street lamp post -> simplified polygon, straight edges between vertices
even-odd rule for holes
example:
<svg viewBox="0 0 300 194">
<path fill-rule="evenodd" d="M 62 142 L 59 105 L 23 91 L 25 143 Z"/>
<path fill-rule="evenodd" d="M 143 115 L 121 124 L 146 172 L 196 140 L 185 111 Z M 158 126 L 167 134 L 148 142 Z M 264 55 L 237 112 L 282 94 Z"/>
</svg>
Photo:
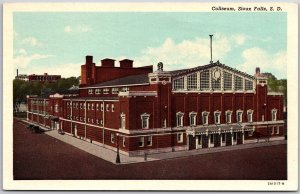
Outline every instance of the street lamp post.
<svg viewBox="0 0 300 194">
<path fill-rule="evenodd" d="M 119 133 L 116 134 L 117 138 L 117 151 L 116 162 L 118 165 L 121 161 L 120 162 L 119 148 Z"/>
</svg>

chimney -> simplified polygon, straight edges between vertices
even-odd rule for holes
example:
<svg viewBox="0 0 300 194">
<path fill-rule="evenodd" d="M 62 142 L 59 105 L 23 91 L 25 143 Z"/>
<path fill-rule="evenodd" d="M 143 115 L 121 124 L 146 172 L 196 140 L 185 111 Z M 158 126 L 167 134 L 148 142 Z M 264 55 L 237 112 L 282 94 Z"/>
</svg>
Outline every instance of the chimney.
<svg viewBox="0 0 300 194">
<path fill-rule="evenodd" d="M 124 59 L 120 61 L 120 68 L 133 68 L 133 60 L 128 59 Z"/>
<path fill-rule="evenodd" d="M 258 67 L 257 66 L 255 72 L 258 76 L 260 73 L 260 68 Z"/>
<path fill-rule="evenodd" d="M 210 46 L 211 58 L 210 63 L 213 63 L 212 58 L 212 39 L 213 35 L 209 35 L 210 37 Z"/>
<path fill-rule="evenodd" d="M 91 56 L 87 55 L 86 58 L 86 64 L 92 64 L 93 62 L 93 56 Z"/>
<path fill-rule="evenodd" d="M 101 60 L 102 67 L 114 67 L 115 60 L 113 59 L 106 58 L 106 59 Z"/>
</svg>

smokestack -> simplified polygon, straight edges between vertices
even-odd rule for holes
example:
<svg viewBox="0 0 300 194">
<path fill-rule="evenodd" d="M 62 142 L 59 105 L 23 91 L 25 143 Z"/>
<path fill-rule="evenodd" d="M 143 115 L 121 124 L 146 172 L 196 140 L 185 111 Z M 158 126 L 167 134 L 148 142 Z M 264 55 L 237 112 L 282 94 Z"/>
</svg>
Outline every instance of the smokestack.
<svg viewBox="0 0 300 194">
<path fill-rule="evenodd" d="M 91 56 L 87 55 L 86 58 L 86 64 L 92 64 L 93 62 L 93 56 Z"/>
<path fill-rule="evenodd" d="M 258 67 L 257 66 L 255 71 L 257 75 L 260 74 L 260 68 Z"/>
<path fill-rule="evenodd" d="M 212 58 L 212 39 L 213 35 L 209 35 L 210 37 L 210 46 L 211 58 L 210 63 L 213 63 Z"/>
<path fill-rule="evenodd" d="M 18 68 L 17 70 L 17 78 L 18 76 Z"/>
</svg>

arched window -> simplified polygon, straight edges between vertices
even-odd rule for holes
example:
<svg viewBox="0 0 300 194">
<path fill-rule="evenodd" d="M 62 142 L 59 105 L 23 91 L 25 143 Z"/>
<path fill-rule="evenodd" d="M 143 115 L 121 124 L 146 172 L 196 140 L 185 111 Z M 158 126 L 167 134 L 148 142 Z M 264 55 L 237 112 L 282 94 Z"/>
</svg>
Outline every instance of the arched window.
<svg viewBox="0 0 300 194">
<path fill-rule="evenodd" d="M 243 81 L 242 77 L 236 76 L 235 77 L 235 90 L 243 90 Z"/>
<path fill-rule="evenodd" d="M 178 112 L 177 114 L 176 112 L 176 121 L 177 127 L 182 127 L 183 125 L 183 118 L 184 114 L 182 112 Z"/>
</svg>

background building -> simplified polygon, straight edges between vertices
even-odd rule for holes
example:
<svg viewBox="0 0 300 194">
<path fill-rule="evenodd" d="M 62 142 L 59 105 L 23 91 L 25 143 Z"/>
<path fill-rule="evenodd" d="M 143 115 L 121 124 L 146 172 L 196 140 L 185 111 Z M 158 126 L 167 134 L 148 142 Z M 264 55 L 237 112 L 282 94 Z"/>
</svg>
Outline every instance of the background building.
<svg viewBox="0 0 300 194">
<path fill-rule="evenodd" d="M 130 155 L 139 155 L 147 153 L 168 152 L 181 150 L 201 149 L 211 147 L 228 146 L 253 142 L 262 138 L 266 140 L 273 139 L 282 139 L 284 134 L 283 107 L 283 95 L 279 93 L 272 93 L 267 90 L 267 77 L 260 74 L 260 70 L 253 76 L 227 66 L 218 62 L 192 68 L 173 71 L 163 71 L 163 64 L 159 62 L 157 71 L 153 71 L 153 66 L 133 67 L 133 61 L 128 59 L 120 60 L 120 67 L 116 67 L 114 59 L 103 59 L 100 66 L 96 66 L 92 56 L 86 56 L 86 62 L 81 67 L 81 81 L 78 94 L 67 95 L 59 94 L 51 95 L 46 100 L 35 96 L 28 96 L 27 101 L 28 106 L 27 120 L 38 125 L 63 131 L 67 134 L 113 149 L 119 148 L 122 153 Z"/>
</svg>

